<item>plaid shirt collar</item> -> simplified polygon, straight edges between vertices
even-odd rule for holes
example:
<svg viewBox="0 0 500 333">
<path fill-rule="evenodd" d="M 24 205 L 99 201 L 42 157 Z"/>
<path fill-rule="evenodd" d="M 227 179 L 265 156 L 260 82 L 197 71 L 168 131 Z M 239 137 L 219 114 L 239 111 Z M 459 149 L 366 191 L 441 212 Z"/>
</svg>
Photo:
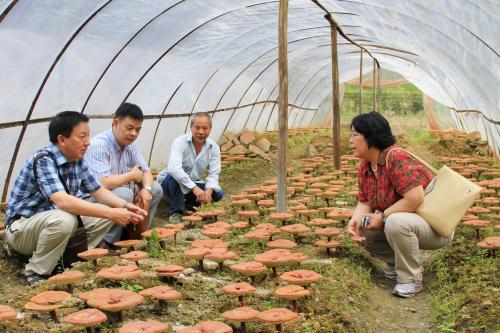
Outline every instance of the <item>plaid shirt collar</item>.
<svg viewBox="0 0 500 333">
<path fill-rule="evenodd" d="M 51 143 L 51 144 L 46 147 L 46 149 L 52 156 L 56 162 L 57 164 L 57 166 L 61 166 L 65 164 L 71 164 L 61 151 L 57 145 Z"/>
</svg>

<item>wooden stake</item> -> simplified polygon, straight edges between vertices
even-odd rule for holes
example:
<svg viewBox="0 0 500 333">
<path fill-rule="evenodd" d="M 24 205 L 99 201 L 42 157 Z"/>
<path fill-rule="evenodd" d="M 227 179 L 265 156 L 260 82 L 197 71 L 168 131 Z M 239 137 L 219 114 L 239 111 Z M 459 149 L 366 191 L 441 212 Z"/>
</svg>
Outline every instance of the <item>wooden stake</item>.
<svg viewBox="0 0 500 333">
<path fill-rule="evenodd" d="M 278 174 L 277 181 L 278 185 L 277 196 L 277 212 L 282 213 L 287 211 L 287 150 L 288 152 L 287 141 L 288 113 L 288 81 L 287 38 L 287 26 L 288 4 L 288 0 L 280 0 L 279 15 L 279 77 L 280 81 L 279 100 L 279 113 L 278 128 L 279 136 L 278 141 L 279 145 L 278 150 Z"/>
<path fill-rule="evenodd" d="M 376 69 L 377 71 L 376 62 L 374 58 L 373 60 L 373 76 L 372 83 L 373 101 L 373 109 L 374 113 L 376 110 L 376 91 L 375 87 L 376 83 Z"/>
<path fill-rule="evenodd" d="M 336 23 L 328 13 L 325 17 L 330 24 L 331 28 L 331 41 L 332 63 L 332 83 L 333 93 L 332 91 L 333 103 L 332 109 L 333 115 L 332 123 L 333 137 L 333 141 L 334 155 L 333 153 L 334 168 L 339 171 L 340 167 L 340 95 L 339 73 L 338 62 L 337 35 L 337 31 L 338 27 Z"/>
<path fill-rule="evenodd" d="M 363 100 L 362 95 L 363 71 L 363 49 L 360 49 L 360 65 L 359 84 L 359 99 L 358 97 L 359 103 L 359 114 L 363 113 L 362 112 L 362 104 Z"/>
</svg>

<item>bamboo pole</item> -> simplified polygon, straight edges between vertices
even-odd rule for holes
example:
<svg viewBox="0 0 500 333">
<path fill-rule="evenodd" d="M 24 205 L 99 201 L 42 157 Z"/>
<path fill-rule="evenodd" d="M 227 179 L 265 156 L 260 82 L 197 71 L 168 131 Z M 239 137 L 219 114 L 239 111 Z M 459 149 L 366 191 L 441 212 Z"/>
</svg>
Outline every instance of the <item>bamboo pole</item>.
<svg viewBox="0 0 500 333">
<path fill-rule="evenodd" d="M 288 83 L 287 48 L 287 26 L 288 4 L 288 0 L 280 0 L 279 5 L 279 77 L 280 81 L 279 100 L 279 110 L 278 131 L 279 135 L 278 140 L 279 145 L 278 150 L 278 174 L 277 181 L 278 185 L 277 194 L 277 212 L 287 212 L 287 154 L 288 150 L 287 143 L 288 111 Z"/>
<path fill-rule="evenodd" d="M 333 102 L 332 109 L 333 117 L 332 121 L 333 139 L 333 146 L 334 150 L 333 157 L 334 168 L 339 171 L 340 167 L 340 93 L 339 74 L 338 59 L 337 36 L 337 32 L 338 26 L 329 13 L 325 17 L 330 24 L 331 28 L 331 41 L 332 63 L 332 89 L 333 87 L 332 96 Z"/>
<path fill-rule="evenodd" d="M 360 61 L 359 80 L 359 114 L 363 113 L 362 112 L 362 104 L 363 100 L 362 93 L 363 87 L 362 89 L 363 79 L 363 49 L 360 49 Z"/>
</svg>

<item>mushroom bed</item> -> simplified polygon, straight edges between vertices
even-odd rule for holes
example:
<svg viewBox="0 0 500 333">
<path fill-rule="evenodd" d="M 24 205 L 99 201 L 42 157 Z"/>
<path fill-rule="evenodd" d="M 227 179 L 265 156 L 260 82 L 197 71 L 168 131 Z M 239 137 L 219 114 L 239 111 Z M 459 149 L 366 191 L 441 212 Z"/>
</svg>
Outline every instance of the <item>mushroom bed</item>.
<svg viewBox="0 0 500 333">
<path fill-rule="evenodd" d="M 86 326 L 74 324 L 68 315 L 81 319 L 88 315 L 76 312 L 93 307 L 99 309 L 89 321 L 105 333 L 132 331 L 148 325 L 159 327 L 157 332 L 211 332 L 200 327 L 220 327 L 220 332 L 257 332 L 373 332 L 378 306 L 368 296 L 372 288 L 371 274 L 375 269 L 365 252 L 348 237 L 344 228 L 356 203 L 358 160 L 348 155 L 346 133 L 343 133 L 342 169 L 334 172 L 332 165 L 329 131 L 315 130 L 290 130 L 290 166 L 288 170 L 288 214 L 276 214 L 275 197 L 274 162 L 260 159 L 235 160 L 225 164 L 220 178 L 227 195 L 221 203 L 206 205 L 191 217 L 183 218 L 183 225 L 170 225 L 164 215 L 167 208 L 163 203 L 153 225 L 161 229 L 147 233 L 145 239 L 138 243 L 123 243 L 120 251 L 100 257 L 91 256 L 70 270 L 82 272 L 58 277 L 61 282 L 45 281 L 33 287 L 25 287 L 19 278 L 22 265 L 14 260 L 0 262 L 0 273 L 4 278 L 0 285 L 1 305 L 8 305 L 19 313 L 14 320 L 10 309 L 8 320 L 0 323 L 11 332 L 83 332 Z M 490 240 L 486 248 L 477 247 L 477 229 L 459 225 L 455 243 L 427 260 L 428 288 L 451 307 L 453 288 L 447 282 L 471 284 L 463 287 L 472 293 L 459 301 L 470 305 L 455 310 L 453 318 L 442 311 L 435 316 L 443 323 L 434 326 L 449 329 L 483 327 L 487 331 L 497 326 L 498 301 L 489 295 L 495 292 L 493 278 L 499 267 L 494 247 L 499 243 Z M 432 151 L 435 164 L 444 163 L 467 174 L 469 169 L 475 170 L 471 175 L 488 191 L 477 202 L 466 219 L 491 222 L 481 224 L 481 239 L 498 235 L 494 228 L 499 222 L 498 199 L 500 168 L 489 158 L 456 154 L 449 156 L 450 150 L 439 150 L 438 142 L 443 139 L 443 133 L 435 133 L 421 145 Z M 56 289 L 68 291 L 69 299 L 64 295 L 49 303 L 57 302 L 56 315 L 24 309 L 25 304 L 42 292 Z M 326 148 L 309 157 L 304 149 L 315 140 L 321 140 Z M 260 134 L 273 143 L 271 154 L 276 148 L 276 133 Z M 411 144 L 409 138 L 401 137 L 399 141 L 404 148 Z M 463 262 L 472 257 L 476 260 L 465 267 Z M 475 275 L 481 282 L 473 281 Z"/>
</svg>

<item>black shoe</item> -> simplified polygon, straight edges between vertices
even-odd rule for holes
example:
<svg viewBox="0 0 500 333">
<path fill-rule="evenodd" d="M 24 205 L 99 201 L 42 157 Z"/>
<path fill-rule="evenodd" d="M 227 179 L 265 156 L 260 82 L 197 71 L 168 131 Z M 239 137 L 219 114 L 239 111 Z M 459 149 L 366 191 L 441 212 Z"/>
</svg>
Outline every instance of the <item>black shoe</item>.
<svg viewBox="0 0 500 333">
<path fill-rule="evenodd" d="M 97 248 L 101 248 L 109 250 L 109 252 L 112 252 L 120 250 L 120 247 L 114 245 L 110 243 L 103 239 L 97 246 Z"/>
<path fill-rule="evenodd" d="M 26 284 L 29 286 L 31 286 L 35 284 L 40 281 L 46 280 L 49 277 L 35 273 L 26 276 Z"/>
</svg>

